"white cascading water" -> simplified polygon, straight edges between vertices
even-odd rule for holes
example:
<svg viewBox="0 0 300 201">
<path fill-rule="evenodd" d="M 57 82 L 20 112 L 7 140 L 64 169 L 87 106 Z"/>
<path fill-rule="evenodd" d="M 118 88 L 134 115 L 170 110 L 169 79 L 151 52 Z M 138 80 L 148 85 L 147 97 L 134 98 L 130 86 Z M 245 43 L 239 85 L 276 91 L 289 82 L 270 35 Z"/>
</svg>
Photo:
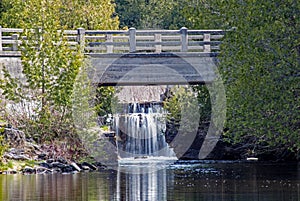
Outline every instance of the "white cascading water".
<svg viewBox="0 0 300 201">
<path fill-rule="evenodd" d="M 149 159 L 155 157 L 166 158 L 170 158 L 174 159 L 176 157 L 172 149 L 168 145 L 165 140 L 164 134 L 166 129 L 165 114 L 164 110 L 159 103 L 147 103 L 145 104 L 133 103 L 128 105 L 124 110 L 123 114 L 116 114 L 114 120 L 115 118 L 115 126 L 116 134 L 120 140 L 118 142 L 118 150 L 120 158 Z"/>
</svg>

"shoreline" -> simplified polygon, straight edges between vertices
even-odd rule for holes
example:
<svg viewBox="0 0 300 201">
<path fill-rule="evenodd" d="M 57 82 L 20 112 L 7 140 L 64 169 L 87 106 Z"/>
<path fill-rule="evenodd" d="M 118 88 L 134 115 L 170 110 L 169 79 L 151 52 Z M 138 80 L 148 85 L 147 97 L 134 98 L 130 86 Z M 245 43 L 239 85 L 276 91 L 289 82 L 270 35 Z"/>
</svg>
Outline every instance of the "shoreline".
<svg viewBox="0 0 300 201">
<path fill-rule="evenodd" d="M 5 147 L 1 157 L 0 155 L 0 174 L 69 174 L 73 174 L 81 172 L 90 172 L 99 171 L 110 168 L 96 161 L 85 152 L 74 147 L 66 140 L 57 141 L 40 144 L 35 143 L 31 140 L 26 138 L 23 132 L 17 129 L 5 129 L 4 135 Z M 256 155 L 244 155 L 240 154 L 248 150 L 239 149 L 229 144 L 224 143 L 221 138 L 215 148 L 206 159 L 199 159 L 195 157 L 198 149 L 201 145 L 201 132 L 198 137 L 199 144 L 193 144 L 196 146 L 191 146 L 188 152 L 182 157 L 178 159 L 175 163 L 183 163 L 187 164 L 198 163 L 202 164 L 213 163 L 272 163 L 276 164 L 293 162 L 298 163 L 300 162 L 299 158 L 281 158 L 269 152 L 269 157 Z M 65 147 L 69 146 L 73 148 L 72 150 Z M 233 150 L 238 149 L 238 152 Z M 193 153 L 189 155 L 188 153 Z"/>
<path fill-rule="evenodd" d="M 11 160 L 7 163 L 12 163 L 14 166 L 5 170 L 0 170 L 0 175 L 12 175 L 16 174 L 27 175 L 38 175 L 61 174 L 71 174 L 86 173 L 104 171 L 110 170 L 111 168 L 96 162 L 97 163 L 79 162 L 67 162 L 63 158 L 59 159 L 49 159 L 45 161 L 27 161 L 21 160 L 23 161 Z M 209 164 L 213 165 L 224 164 L 245 164 L 268 165 L 296 164 L 300 165 L 300 161 L 273 161 L 251 160 L 204 160 L 199 159 L 197 160 L 183 160 L 179 159 L 168 165 L 197 165 Z"/>
</svg>

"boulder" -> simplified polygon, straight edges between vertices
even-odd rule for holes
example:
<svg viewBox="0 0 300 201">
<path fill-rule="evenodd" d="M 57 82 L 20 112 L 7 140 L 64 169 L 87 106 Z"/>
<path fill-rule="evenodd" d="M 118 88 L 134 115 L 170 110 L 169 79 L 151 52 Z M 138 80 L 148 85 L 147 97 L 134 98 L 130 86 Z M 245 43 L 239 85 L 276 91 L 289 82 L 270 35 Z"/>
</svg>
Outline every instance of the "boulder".
<svg viewBox="0 0 300 201">
<path fill-rule="evenodd" d="M 26 139 L 24 132 L 14 128 L 5 128 L 3 134 L 8 143 L 9 143 L 10 147 L 23 147 L 25 145 Z"/>
<path fill-rule="evenodd" d="M 97 167 L 94 165 L 87 162 L 83 162 L 81 165 L 82 167 L 85 166 L 87 167 L 91 170 L 97 170 Z"/>
<path fill-rule="evenodd" d="M 72 173 L 77 170 L 71 165 L 66 165 L 62 168 L 61 169 L 62 173 Z"/>
<path fill-rule="evenodd" d="M 26 167 L 22 169 L 22 173 L 25 174 L 32 174 L 36 173 L 36 170 L 34 168 L 26 166 Z"/>
<path fill-rule="evenodd" d="M 81 168 L 74 162 L 73 161 L 70 165 L 77 171 L 80 172 L 81 170 Z"/>
<path fill-rule="evenodd" d="M 68 165 L 58 162 L 52 162 L 51 165 L 53 168 L 57 168 L 62 169 L 66 167 Z"/>
<path fill-rule="evenodd" d="M 39 166 L 49 169 L 53 168 L 52 164 L 44 162 L 40 162 L 42 163 L 39 163 Z"/>
</svg>

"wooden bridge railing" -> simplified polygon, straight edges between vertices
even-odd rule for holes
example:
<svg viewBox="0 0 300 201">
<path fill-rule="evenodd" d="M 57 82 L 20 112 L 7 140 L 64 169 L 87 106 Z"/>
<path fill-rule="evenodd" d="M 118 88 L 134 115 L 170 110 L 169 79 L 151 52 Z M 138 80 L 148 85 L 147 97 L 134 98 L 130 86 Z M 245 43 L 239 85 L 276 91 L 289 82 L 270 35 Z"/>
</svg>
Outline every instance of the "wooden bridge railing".
<svg viewBox="0 0 300 201">
<path fill-rule="evenodd" d="M 224 31 L 220 30 L 189 30 L 184 27 L 179 30 L 136 30 L 135 28 L 131 28 L 128 30 L 87 30 L 80 28 L 76 30 L 64 30 L 64 36 L 70 45 L 75 47 L 79 44 L 83 47 L 86 54 L 97 53 L 109 54 L 112 53 L 125 53 L 148 52 L 160 53 L 163 52 L 218 52 L 220 49 L 221 40 L 224 35 Z M 20 36 L 24 29 L 10 28 L 4 28 L 0 27 L 0 54 L 12 53 L 20 51 L 19 45 L 22 43 Z"/>
</svg>

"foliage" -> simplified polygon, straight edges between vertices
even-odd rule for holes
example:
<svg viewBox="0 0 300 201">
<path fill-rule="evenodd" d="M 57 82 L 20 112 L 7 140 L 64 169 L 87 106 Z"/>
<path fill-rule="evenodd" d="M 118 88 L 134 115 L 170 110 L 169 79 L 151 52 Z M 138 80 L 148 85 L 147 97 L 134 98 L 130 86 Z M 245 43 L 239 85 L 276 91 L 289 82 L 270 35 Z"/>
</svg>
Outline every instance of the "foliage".
<svg viewBox="0 0 300 201">
<path fill-rule="evenodd" d="M 77 1 L 57 0 L 46 1 L 34 0 L 29 1 L 17 0 L 13 2 L 7 0 L 2 1 L 6 11 L 1 14 L 1 24 L 5 26 L 25 28 L 25 30 L 21 37 L 23 39 L 20 49 L 22 49 L 22 62 L 25 81 L 14 77 L 5 70 L 5 78 L 2 83 L 3 93 L 7 99 L 14 101 L 19 104 L 13 104 L 14 117 L 13 115 L 7 117 L 16 127 L 23 128 L 27 135 L 39 141 L 51 140 L 57 136 L 61 139 L 70 138 L 74 138 L 75 131 L 74 129 L 71 109 L 73 85 L 80 68 L 83 64 L 84 58 L 79 48 L 77 49 L 70 49 L 63 35 L 63 30 L 81 27 L 88 29 L 115 29 L 118 25 L 118 17 L 113 17 L 114 11 L 114 4 L 106 0 Z M 18 115 L 18 111 L 24 112 Z"/>
<path fill-rule="evenodd" d="M 219 69 L 226 87 L 227 103 L 227 118 L 225 135 L 230 142 L 249 142 L 254 143 L 264 151 L 276 149 L 289 149 L 295 151 L 300 150 L 299 94 L 300 50 L 299 32 L 300 24 L 299 11 L 300 5 L 299 1 L 292 0 L 288 1 L 239 1 L 232 0 L 228 1 L 218 1 L 212 0 L 196 1 L 198 6 L 192 6 L 187 1 L 182 0 L 179 18 L 184 19 L 187 27 L 195 29 L 202 29 L 206 28 L 215 29 L 232 30 L 227 32 L 221 48 Z M 178 20 L 174 27 L 180 24 Z"/>
<path fill-rule="evenodd" d="M 300 20 L 299 16 L 300 2 L 295 0 L 284 1 L 280 0 L 253 1 L 247 0 L 238 1 L 234 0 L 225 1 L 221 0 L 204 0 L 194 1 L 184 0 L 166 1 L 152 0 L 139 2 L 127 0 L 126 2 L 117 1 L 117 11 L 120 17 L 120 26 L 134 26 L 138 28 L 179 28 L 184 26 L 190 29 L 219 29 L 228 30 L 222 45 L 219 68 L 226 88 L 227 104 L 227 117 L 225 138 L 231 142 L 246 142 L 250 140 L 264 150 L 281 149 L 300 150 L 299 94 L 300 50 L 300 42 L 299 38 Z M 178 109 L 174 104 L 171 109 L 176 113 Z M 132 12 L 128 7 L 133 6 L 136 11 Z M 153 5 L 158 4 L 157 9 Z"/>
<path fill-rule="evenodd" d="M 12 169 L 13 168 L 13 164 L 12 161 L 8 161 L 7 163 L 2 161 L 0 161 L 0 171 L 5 171 L 9 169 Z"/>
<path fill-rule="evenodd" d="M 32 0 L 28 1 L 18 0 L 14 1 L 8 0 L 2 0 L 2 7 L 4 12 L 2 15 L 1 22 L 2 26 L 30 28 L 45 27 L 45 24 L 51 24 L 55 19 L 58 26 L 68 29 L 75 29 L 81 27 L 87 29 L 116 29 L 118 26 L 118 17 L 115 15 L 114 10 L 115 5 L 109 0 L 79 0 L 75 1 L 71 0 Z M 56 27 L 52 27 L 54 31 Z"/>
<path fill-rule="evenodd" d="M 110 128 L 108 127 L 110 126 L 104 125 L 100 127 L 102 128 L 101 129 L 104 131 L 109 131 Z"/>
<path fill-rule="evenodd" d="M 70 143 L 70 139 L 55 139 L 47 142 L 43 144 L 42 148 L 43 152 L 47 153 L 47 157 L 55 159 L 62 158 L 66 159 L 68 161 L 76 161 L 82 157 L 85 157 L 87 154 L 85 148 L 83 147 L 81 142 L 79 138 L 74 138 Z"/>
<path fill-rule="evenodd" d="M 219 68 L 225 83 L 227 99 L 227 119 L 225 135 L 230 142 L 248 142 L 254 143 L 264 151 L 275 149 L 289 149 L 295 151 L 300 150 L 299 94 L 300 50 L 299 32 L 300 24 L 299 11 L 300 5 L 299 1 L 274 1 L 268 0 L 263 2 L 257 1 L 237 1 L 233 0 L 225 1 L 208 0 L 204 1 L 196 1 L 198 6 L 192 6 L 186 1 L 182 0 L 180 18 L 185 19 L 187 28 L 200 29 L 205 28 L 231 30 L 227 32 L 222 45 Z"/>
<path fill-rule="evenodd" d="M 275 148 L 282 149 L 288 148 L 295 151 L 300 150 L 300 142 L 299 138 L 300 128 L 299 115 L 300 117 L 299 102 L 300 43 L 299 38 L 300 18 L 298 17 L 300 6 L 299 1 L 273 1 L 269 0 L 261 2 L 257 1 L 220 1 L 217 3 L 209 0 L 212 19 L 216 17 L 222 22 L 222 28 L 228 30 L 235 26 L 235 29 L 227 33 L 222 46 L 222 54 L 220 57 L 220 65 L 225 83 L 227 96 L 227 108 L 228 112 L 226 137 L 233 142 L 245 141 L 255 138 L 254 143 L 262 147 L 266 150 Z M 213 23 L 208 17 L 205 21 Z"/>
<path fill-rule="evenodd" d="M 108 114 L 112 114 L 112 108 L 111 104 L 114 102 L 115 98 L 115 88 L 113 87 L 105 87 L 101 86 L 96 88 L 96 94 L 95 103 L 94 101 L 96 111 L 99 117 L 100 116 L 104 116 Z"/>
<path fill-rule="evenodd" d="M 210 121 L 211 109 L 210 97 L 207 88 L 204 86 L 198 85 L 190 87 L 183 86 L 179 86 L 171 88 L 167 95 L 168 98 L 164 101 L 164 107 L 168 112 L 167 119 L 176 122 L 180 122 L 181 126 L 186 127 L 188 130 L 189 121 L 196 120 L 198 119 L 198 122 L 193 122 L 193 125 L 198 124 L 204 123 Z M 200 112 L 194 112 L 198 110 Z M 195 126 L 198 127 L 198 125 Z"/>
<path fill-rule="evenodd" d="M 42 27 L 34 30 L 26 29 L 23 34 L 27 38 L 21 43 L 22 55 L 21 57 L 24 76 L 26 80 L 24 80 L 12 77 L 6 70 L 4 81 L 2 86 L 3 94 L 7 99 L 19 102 L 22 110 L 27 107 L 31 107 L 32 115 L 24 119 L 19 119 L 15 121 L 17 127 L 24 127 L 19 124 L 24 122 L 26 134 L 33 137 L 37 140 L 45 140 L 60 136 L 65 136 L 68 130 L 73 131 L 68 124 L 70 124 L 70 116 L 68 108 L 70 105 L 70 97 L 73 87 L 73 83 L 81 63 L 82 57 L 79 53 L 75 55 L 73 50 L 68 47 L 67 42 L 64 38 L 62 32 L 56 31 L 61 28 L 57 14 L 56 6 L 44 5 L 48 2 L 37 2 L 31 1 L 21 7 L 24 14 L 22 19 L 19 19 L 21 25 L 27 28 Z M 33 10 L 41 8 L 41 10 L 36 11 L 33 22 L 29 11 L 32 7 Z M 50 9 L 46 10 L 42 7 L 45 6 Z M 15 6 L 21 6 L 17 2 Z M 13 7 L 12 10 L 19 8 Z"/>
<path fill-rule="evenodd" d="M 150 0 L 137 1 L 135 0 L 116 0 L 116 11 L 120 19 L 120 27 L 134 27 L 138 29 L 164 28 L 168 28 L 170 25 L 174 25 L 172 17 L 178 14 L 178 10 L 175 10 L 174 7 L 179 4 L 175 1 Z"/>
<path fill-rule="evenodd" d="M 192 87 L 193 91 L 197 94 L 197 100 L 199 105 L 200 121 L 201 122 L 209 122 L 211 117 L 211 98 L 208 89 L 205 85 L 195 85 L 193 86 Z"/>
<path fill-rule="evenodd" d="M 76 128 L 77 133 L 85 148 L 88 153 L 97 160 L 102 160 L 107 157 L 107 156 L 104 150 L 104 141 L 99 139 L 99 133 L 101 133 L 101 130 L 98 124 L 98 119 L 99 115 L 97 110 L 95 110 L 95 97 L 99 95 L 97 86 L 93 86 L 88 76 L 88 72 L 93 71 L 92 66 L 87 60 L 83 66 L 82 66 L 74 84 L 74 89 L 72 95 L 72 108 L 73 118 Z"/>
<path fill-rule="evenodd" d="M 141 1 L 131 0 L 116 0 L 116 11 L 119 16 L 120 20 L 120 27 L 134 27 L 140 29 L 149 29 L 153 28 L 160 29 L 179 29 L 182 27 L 186 27 L 190 29 L 197 27 L 201 29 L 208 28 L 214 28 L 221 23 L 220 19 L 211 14 L 211 12 L 214 12 L 207 2 L 209 1 L 201 0 L 145 0 Z M 210 18 L 208 23 L 206 16 L 214 17 L 212 19 Z M 213 1 L 212 0 L 213 4 L 218 4 L 219 1 Z"/>
<path fill-rule="evenodd" d="M 26 160 L 25 159 L 24 164 L 21 165 L 21 168 L 24 169 L 25 167 L 29 167 L 33 168 L 37 163 L 35 160 Z"/>
<path fill-rule="evenodd" d="M 110 0 L 79 0 L 75 1 L 67 0 L 60 0 L 63 2 L 63 6 L 61 10 L 61 24 L 68 27 L 70 29 L 75 29 L 79 27 L 82 27 L 86 29 L 106 29 L 113 30 L 117 28 L 119 24 L 118 17 L 115 12 L 115 4 Z"/>
</svg>

